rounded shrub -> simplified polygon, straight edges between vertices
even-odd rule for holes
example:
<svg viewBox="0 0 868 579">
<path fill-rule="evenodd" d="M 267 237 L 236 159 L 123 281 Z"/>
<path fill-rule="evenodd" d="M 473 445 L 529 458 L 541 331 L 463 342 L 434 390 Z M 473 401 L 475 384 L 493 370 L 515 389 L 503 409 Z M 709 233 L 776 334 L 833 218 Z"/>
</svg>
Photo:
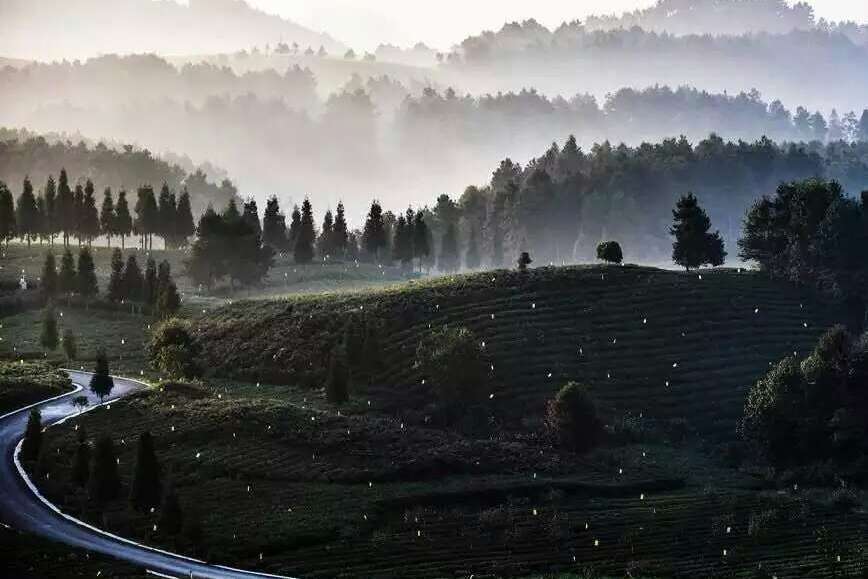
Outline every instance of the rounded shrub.
<svg viewBox="0 0 868 579">
<path fill-rule="evenodd" d="M 148 356 L 153 366 L 172 377 L 189 379 L 201 376 L 201 369 L 196 361 L 201 353 L 201 348 L 195 339 L 189 322 L 176 318 L 171 318 L 155 326 L 148 347 Z"/>
<path fill-rule="evenodd" d="M 485 394 L 485 386 L 488 380 L 488 365 L 485 360 L 484 349 L 479 341 L 470 330 L 464 327 L 450 328 L 445 326 L 434 331 L 419 342 L 416 355 L 417 363 L 426 383 L 430 384 L 440 402 L 447 406 L 456 404 L 478 402 Z"/>
<path fill-rule="evenodd" d="M 546 426 L 550 433 L 556 437 L 560 444 L 576 452 L 586 452 L 593 448 L 599 441 L 603 431 L 602 424 L 598 416 L 596 405 L 585 386 L 571 381 L 561 389 L 553 400 L 548 402 L 546 414 Z"/>
<path fill-rule="evenodd" d="M 623 253 L 620 244 L 616 241 L 606 241 L 600 243 L 597 248 L 597 258 L 608 263 L 620 264 L 623 260 Z"/>
</svg>

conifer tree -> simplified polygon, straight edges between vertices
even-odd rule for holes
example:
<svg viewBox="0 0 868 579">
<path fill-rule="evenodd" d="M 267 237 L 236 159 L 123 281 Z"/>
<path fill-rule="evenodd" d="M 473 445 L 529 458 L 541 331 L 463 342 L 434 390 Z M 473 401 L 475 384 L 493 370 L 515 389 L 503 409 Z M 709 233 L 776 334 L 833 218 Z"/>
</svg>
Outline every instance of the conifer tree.
<svg viewBox="0 0 868 579">
<path fill-rule="evenodd" d="M 254 198 L 249 198 L 243 205 L 242 219 L 257 236 L 261 238 L 262 236 L 262 228 L 259 217 L 257 204 Z"/>
<path fill-rule="evenodd" d="M 43 223 L 43 228 L 50 245 L 53 245 L 55 237 L 58 233 L 57 208 L 56 209 L 57 197 L 57 187 L 53 176 L 49 175 L 43 192 L 44 204 Z"/>
<path fill-rule="evenodd" d="M 76 292 L 78 288 L 78 277 L 75 266 L 75 262 L 71 251 L 67 248 L 64 252 L 61 261 L 61 266 L 58 278 L 60 292 L 68 296 Z"/>
<path fill-rule="evenodd" d="M 334 228 L 334 218 L 331 210 L 327 210 L 324 216 L 322 227 L 317 244 L 318 248 L 318 252 L 321 258 L 325 259 L 333 254 Z"/>
<path fill-rule="evenodd" d="M 57 349 L 59 341 L 58 322 L 53 306 L 50 304 L 45 307 L 43 314 L 42 325 L 40 339 L 40 343 L 45 349 L 53 351 Z"/>
<path fill-rule="evenodd" d="M 113 378 L 110 376 L 108 362 L 105 351 L 99 350 L 97 353 L 95 371 L 91 378 L 89 386 L 91 391 L 100 398 L 101 403 L 110 393 L 114 386 Z"/>
<path fill-rule="evenodd" d="M 155 231 L 164 241 L 164 245 L 167 249 L 175 246 L 176 231 L 177 204 L 175 196 L 170 190 L 167 183 L 164 182 L 158 198 L 157 219 L 154 227 Z"/>
<path fill-rule="evenodd" d="M 288 249 L 294 252 L 295 244 L 301 228 L 301 212 L 298 206 L 295 205 L 292 213 L 288 236 Z"/>
<path fill-rule="evenodd" d="M 347 364 L 346 353 L 342 347 L 338 346 L 333 351 L 330 358 L 329 370 L 326 390 L 327 400 L 332 404 L 341 405 L 348 401 L 349 397 L 349 369 Z"/>
<path fill-rule="evenodd" d="M 157 274 L 157 268 L 155 260 L 151 257 L 148 257 L 146 264 L 146 268 L 143 282 L 142 297 L 143 302 L 150 306 L 154 306 L 156 304 L 158 287 Z"/>
<path fill-rule="evenodd" d="M 429 238 L 430 232 L 425 221 L 422 211 L 416 212 L 413 233 L 413 238 L 414 257 L 419 260 L 420 266 L 430 257 L 430 247 Z"/>
<path fill-rule="evenodd" d="M 278 251 L 285 250 L 287 243 L 287 236 L 285 216 L 281 213 L 277 196 L 272 196 L 268 200 L 264 214 L 262 238 L 263 243 Z"/>
<path fill-rule="evenodd" d="M 86 487 L 88 483 L 90 473 L 91 453 L 90 445 L 87 441 L 83 440 L 78 443 L 74 457 L 72 473 L 72 481 L 79 487 Z"/>
<path fill-rule="evenodd" d="M 342 258 L 346 257 L 348 241 L 348 228 L 346 220 L 344 204 L 340 201 L 337 206 L 334 221 L 333 230 L 332 251 L 337 257 Z"/>
<path fill-rule="evenodd" d="M 41 274 L 41 286 L 43 294 L 49 301 L 57 296 L 59 282 L 56 268 L 54 255 L 52 251 L 47 251 Z"/>
<path fill-rule="evenodd" d="M 92 182 L 88 179 L 85 186 L 83 202 L 82 203 L 80 228 L 81 236 L 89 246 L 100 233 L 100 225 L 99 214 L 96 205 L 94 186 Z"/>
<path fill-rule="evenodd" d="M 133 226 L 132 218 L 130 213 L 125 190 L 121 189 L 118 194 L 118 198 L 115 207 L 115 213 L 113 230 L 114 234 L 120 237 L 121 241 L 121 248 L 125 250 L 125 238 L 132 234 Z"/>
<path fill-rule="evenodd" d="M 181 298 L 174 281 L 170 278 L 168 282 L 164 285 L 160 289 L 156 306 L 158 316 L 162 319 L 166 319 L 174 315 L 180 309 L 181 303 Z"/>
<path fill-rule="evenodd" d="M 443 272 L 448 273 L 452 273 L 458 270 L 460 263 L 457 233 L 457 229 L 453 223 L 449 223 L 441 241 L 441 250 L 438 259 L 438 268 Z"/>
<path fill-rule="evenodd" d="M 0 181 L 0 243 L 5 243 L 7 248 L 9 241 L 15 237 L 16 227 L 16 220 L 13 197 L 11 192 L 4 182 Z"/>
<path fill-rule="evenodd" d="M 175 225 L 177 238 L 177 242 L 180 247 L 187 247 L 190 238 L 196 233 L 196 229 L 192 213 L 190 196 L 185 186 L 178 200 L 177 207 L 177 213 L 175 217 Z"/>
<path fill-rule="evenodd" d="M 387 247 L 388 240 L 382 208 L 379 202 L 374 200 L 367 216 L 364 228 L 362 243 L 365 251 L 375 262 L 379 262 L 381 251 Z"/>
<path fill-rule="evenodd" d="M 95 266 L 91 252 L 88 247 L 83 247 L 80 252 L 78 262 L 77 288 L 79 293 L 86 298 L 92 298 L 98 294 L 98 284 L 96 275 Z"/>
<path fill-rule="evenodd" d="M 84 228 L 83 230 L 84 219 L 85 195 L 83 186 L 80 183 L 75 186 L 73 201 L 73 214 L 71 217 L 72 222 L 70 225 L 70 234 L 75 236 L 79 247 L 84 237 Z"/>
<path fill-rule="evenodd" d="M 152 237 L 158 227 L 158 208 L 153 188 L 149 186 L 145 186 L 138 189 L 135 207 L 136 218 L 134 227 L 135 231 L 140 237 L 140 247 L 144 250 L 152 250 Z"/>
<path fill-rule="evenodd" d="M 28 421 L 25 430 L 21 450 L 21 455 L 24 461 L 32 462 L 38 459 L 42 444 L 42 418 L 39 409 L 32 409 L 29 414 Z"/>
<path fill-rule="evenodd" d="M 99 220 L 102 233 L 106 236 L 109 248 L 111 246 L 111 239 L 115 232 L 115 223 L 116 221 L 114 203 L 111 188 L 104 189 L 104 196 L 101 208 Z"/>
<path fill-rule="evenodd" d="M 137 456 L 130 489 L 130 502 L 135 509 L 142 511 L 159 506 L 162 492 L 162 487 L 160 479 L 160 470 L 154 447 L 154 439 L 148 430 L 139 436 L 137 448 Z"/>
<path fill-rule="evenodd" d="M 77 348 L 77 341 L 72 329 L 68 328 L 64 332 L 62 340 L 63 349 L 66 356 L 69 361 L 73 361 L 76 360 L 78 351 Z"/>
<path fill-rule="evenodd" d="M 160 516 L 158 526 L 159 530 L 170 536 L 174 536 L 179 534 L 183 527 L 183 514 L 176 494 L 173 487 L 170 486 L 164 496 L 160 511 Z"/>
<path fill-rule="evenodd" d="M 49 239 L 48 226 L 48 222 L 46 219 L 47 212 L 45 207 L 46 207 L 44 196 L 40 194 L 36 199 L 37 225 L 37 234 L 41 244 L 43 242 Z"/>
<path fill-rule="evenodd" d="M 92 461 L 89 478 L 89 492 L 92 499 L 101 505 L 120 496 L 121 484 L 117 467 L 117 458 L 113 443 L 109 436 L 103 436 L 97 440 L 92 457 Z"/>
<path fill-rule="evenodd" d="M 297 236 L 295 240 L 294 253 L 294 259 L 297 264 L 309 264 L 313 260 L 314 254 L 314 244 L 316 236 L 312 206 L 309 199 L 306 197 L 301 210 L 301 218 Z"/>
<path fill-rule="evenodd" d="M 467 249 L 465 255 L 465 266 L 469 269 L 474 270 L 479 268 L 481 264 L 481 258 L 479 250 L 478 235 L 475 225 L 472 225 L 469 231 Z"/>
<path fill-rule="evenodd" d="M 119 303 L 123 301 L 126 297 L 124 278 L 124 263 L 122 253 L 119 248 L 115 248 L 112 253 L 111 264 L 111 271 L 107 294 L 108 299 L 112 302 Z"/>
<path fill-rule="evenodd" d="M 143 301 L 143 292 L 144 280 L 136 259 L 134 255 L 129 255 L 124 269 L 123 282 L 123 290 L 125 298 L 132 301 Z"/>
<path fill-rule="evenodd" d="M 57 196 L 53 214 L 56 230 L 62 232 L 64 246 L 68 246 L 70 237 L 74 232 L 76 223 L 75 204 L 74 196 L 69 186 L 68 177 L 64 167 L 60 173 L 57 185 Z"/>
<path fill-rule="evenodd" d="M 708 264 L 714 266 L 719 266 L 724 263 L 726 255 L 724 244 L 719 232 L 709 233 L 711 222 L 704 210 L 699 206 L 698 201 L 691 192 L 679 200 L 673 213 L 674 223 L 670 230 L 670 234 L 676 238 L 673 246 L 673 262 L 684 267 L 688 270 Z"/>
<path fill-rule="evenodd" d="M 36 239 L 39 233 L 40 226 L 39 221 L 39 213 L 31 182 L 29 178 L 25 178 L 23 184 L 23 190 L 18 200 L 18 204 L 16 210 L 16 224 L 18 236 L 26 241 L 29 248 L 32 241 Z"/>
</svg>

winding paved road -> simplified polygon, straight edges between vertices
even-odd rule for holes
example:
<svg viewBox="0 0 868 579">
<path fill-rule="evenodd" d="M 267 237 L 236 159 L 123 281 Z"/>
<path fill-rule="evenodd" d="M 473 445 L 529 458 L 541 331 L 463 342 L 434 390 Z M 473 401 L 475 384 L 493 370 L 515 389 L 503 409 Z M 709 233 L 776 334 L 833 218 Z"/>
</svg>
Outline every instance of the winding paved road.
<svg viewBox="0 0 868 579">
<path fill-rule="evenodd" d="M 248 572 L 215 565 L 135 544 L 131 541 L 102 532 L 53 510 L 28 485 L 20 475 L 15 462 L 15 452 L 23 433 L 29 412 L 29 408 L 0 417 L 0 448 L 2 452 L 0 463 L 0 522 L 15 529 L 35 534 L 55 542 L 111 556 L 167 577 L 213 579 L 269 577 L 279 576 Z M 71 396 L 86 394 L 92 407 L 100 402 L 86 387 L 90 379 L 90 373 L 68 371 L 73 383 L 84 388 L 80 393 L 72 393 L 35 405 L 41 412 L 44 424 L 54 424 L 79 413 L 71 404 Z M 115 386 L 108 401 L 124 397 L 145 387 L 140 382 L 115 377 Z"/>
</svg>

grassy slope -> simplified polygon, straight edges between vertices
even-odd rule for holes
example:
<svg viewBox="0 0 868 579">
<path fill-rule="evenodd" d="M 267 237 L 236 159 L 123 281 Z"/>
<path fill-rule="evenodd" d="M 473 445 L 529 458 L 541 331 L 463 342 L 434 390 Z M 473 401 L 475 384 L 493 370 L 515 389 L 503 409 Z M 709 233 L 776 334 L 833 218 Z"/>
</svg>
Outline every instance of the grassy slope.
<svg viewBox="0 0 868 579">
<path fill-rule="evenodd" d="M 149 429 L 156 437 L 158 454 L 186 509 L 196 508 L 204 517 L 204 552 L 218 562 L 308 577 L 370 577 L 517 576 L 546 571 L 625 573 L 665 576 L 752 576 L 759 563 L 780 577 L 830 577 L 833 569 L 818 549 L 816 534 L 823 525 L 841 540 L 842 564 L 852 573 L 864 563 L 854 548 L 868 532 L 868 518 L 856 511 L 837 509 L 812 491 L 762 491 L 762 482 L 727 467 L 698 440 L 712 435 L 729 438 L 747 386 L 773 361 L 794 349 L 805 351 L 836 313 L 789 288 L 751 274 L 731 272 L 684 274 L 645 269 L 589 267 L 533 272 L 527 276 L 502 272 L 419 283 L 382 292 L 298 298 L 289 301 L 237 303 L 198 320 L 208 351 L 204 361 L 217 372 L 257 378 L 257 372 L 290 384 L 301 374 L 292 365 L 324 357 L 349 313 L 365 311 L 384 322 L 385 370 L 369 391 L 356 390 L 354 402 L 340 413 L 324 403 L 320 390 L 213 379 L 199 388 L 148 392 L 76 420 L 92 436 L 112 432 L 120 451 L 120 472 L 128 489 L 138 432 Z M 491 410 L 507 426 L 498 436 L 474 438 L 434 428 L 401 407 L 423 398 L 410 366 L 417 341 L 430 325 L 460 322 L 473 327 L 496 360 L 498 384 Z M 612 421 L 628 411 L 665 421 L 684 416 L 702 436 L 677 445 L 664 436 L 608 447 L 581 458 L 554 450 L 533 435 L 544 400 L 567 378 L 587 379 Z M 64 507 L 111 529 L 154 543 L 193 552 L 192 545 L 153 532 L 154 515 L 131 514 L 125 500 L 116 501 L 101 515 L 67 482 L 77 434 L 72 424 L 50 430 L 46 447 L 54 450 L 50 478 L 40 484 Z"/>
<path fill-rule="evenodd" d="M 0 362 L 0 415 L 7 413 L 36 402 L 71 391 L 72 387 L 66 375 L 59 372 L 45 364 L 27 362 L 23 364 L 16 362 Z"/>
<path fill-rule="evenodd" d="M 340 296 L 306 297 L 281 301 L 240 303 L 218 310 L 200 321 L 202 343 L 206 346 L 207 366 L 219 374 L 280 383 L 301 383 L 306 373 L 314 385 L 321 384 L 325 369 L 315 363 L 326 360 L 350 314 L 364 314 L 381 322 L 386 368 L 367 391 L 358 386 L 356 394 L 372 400 L 379 407 L 402 412 L 427 396 L 420 376 L 413 368 L 416 345 L 430 328 L 446 323 L 468 325 L 484 343 L 495 364 L 494 403 L 507 418 L 537 416 L 560 385 L 571 379 L 587 382 L 608 415 L 619 419 L 625 412 L 663 421 L 685 418 L 691 427 L 708 434 L 731 435 L 748 388 L 771 363 L 794 351 L 804 353 L 827 327 L 837 320 L 835 311 L 785 285 L 773 283 L 759 274 L 728 271 L 689 274 L 635 267 L 578 267 L 534 271 L 525 276 L 512 272 L 496 272 L 411 284 L 397 289 Z"/>
</svg>

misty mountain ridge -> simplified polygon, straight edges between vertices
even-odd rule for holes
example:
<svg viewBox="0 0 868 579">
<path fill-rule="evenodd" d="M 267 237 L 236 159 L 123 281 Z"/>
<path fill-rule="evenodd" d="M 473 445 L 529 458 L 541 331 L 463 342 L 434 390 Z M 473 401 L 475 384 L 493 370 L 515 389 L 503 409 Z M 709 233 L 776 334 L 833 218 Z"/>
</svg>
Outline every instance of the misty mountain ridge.
<svg viewBox="0 0 868 579">
<path fill-rule="evenodd" d="M 0 55 L 43 60 L 84 58 L 102 53 L 130 53 L 153 52 L 164 54 L 202 54 L 241 50 L 269 43 L 289 42 L 335 52 L 345 50 L 345 46 L 328 35 L 308 29 L 282 17 L 257 10 L 242 0 L 190 0 L 186 5 L 170 0 L 66 0 L 60 3 L 49 0 L 0 0 Z M 43 38 L 51 38 L 51 43 L 34 43 L 32 34 L 36 29 Z"/>
</svg>

